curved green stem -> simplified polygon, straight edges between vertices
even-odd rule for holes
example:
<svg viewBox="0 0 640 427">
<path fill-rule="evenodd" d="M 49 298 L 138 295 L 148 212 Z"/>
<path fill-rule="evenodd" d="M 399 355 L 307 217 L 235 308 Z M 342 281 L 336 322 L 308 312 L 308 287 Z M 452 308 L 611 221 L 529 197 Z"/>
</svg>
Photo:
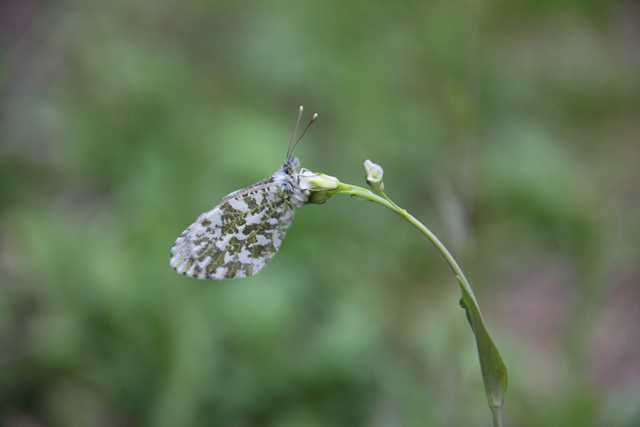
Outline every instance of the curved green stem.
<svg viewBox="0 0 640 427">
<path fill-rule="evenodd" d="M 402 217 L 419 230 L 428 238 L 443 256 L 455 274 L 459 279 L 475 301 L 475 297 L 471 288 L 464 274 L 456 261 L 449 251 L 435 235 L 430 230 L 414 217 L 405 210 L 401 208 L 388 198 L 384 192 L 381 193 L 382 197 L 367 189 L 360 187 L 341 183 L 337 189 L 329 192 L 332 194 L 347 194 L 380 204 L 386 207 Z"/>
<path fill-rule="evenodd" d="M 506 368 L 496 347 L 487 331 L 476 299 L 469 283 L 455 259 L 444 245 L 430 230 L 414 217 L 396 204 L 382 192 L 378 195 L 369 190 L 356 186 L 340 183 L 337 189 L 327 191 L 328 195 L 341 194 L 348 194 L 353 197 L 375 202 L 386 207 L 402 217 L 414 226 L 431 241 L 448 263 L 458 280 L 462 293 L 460 304 L 466 311 L 467 318 L 475 335 L 485 390 L 492 413 L 494 427 L 502 427 L 501 409 L 508 382 Z"/>
</svg>

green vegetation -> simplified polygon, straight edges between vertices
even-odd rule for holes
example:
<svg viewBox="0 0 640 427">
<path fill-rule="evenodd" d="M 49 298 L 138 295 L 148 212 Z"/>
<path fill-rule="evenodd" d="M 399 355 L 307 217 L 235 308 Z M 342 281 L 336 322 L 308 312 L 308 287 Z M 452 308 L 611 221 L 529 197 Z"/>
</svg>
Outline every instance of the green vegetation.
<svg viewBox="0 0 640 427">
<path fill-rule="evenodd" d="M 320 116 L 296 151 L 303 167 L 362 184 L 366 158 L 382 163 L 394 200 L 430 227 L 453 253 L 472 284 L 488 330 L 509 369 L 509 388 L 502 414 L 504 426 L 635 426 L 640 424 L 640 142 L 640 13 L 634 2 L 585 0 L 504 2 L 476 1 L 341 2 L 71 1 L 52 2 L 16 1 L 0 5 L 0 423 L 7 425 L 88 426 L 491 426 L 476 347 L 449 269 L 437 252 L 396 216 L 340 196 L 299 210 L 278 255 L 256 277 L 225 282 L 201 282 L 176 275 L 169 266 L 169 249 L 180 232 L 228 193 L 271 175 L 283 162 L 298 105 Z"/>
</svg>

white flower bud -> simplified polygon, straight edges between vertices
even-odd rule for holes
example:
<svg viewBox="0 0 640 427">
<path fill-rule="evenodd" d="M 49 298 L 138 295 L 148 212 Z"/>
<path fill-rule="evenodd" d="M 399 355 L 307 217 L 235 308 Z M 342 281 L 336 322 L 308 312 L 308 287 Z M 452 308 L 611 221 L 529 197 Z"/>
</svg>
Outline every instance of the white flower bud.
<svg viewBox="0 0 640 427">
<path fill-rule="evenodd" d="M 369 185 L 376 193 L 380 193 L 384 191 L 383 174 L 384 173 L 383 168 L 379 165 L 367 159 L 364 163 L 365 170 L 367 174 L 366 180 Z"/>
<path fill-rule="evenodd" d="M 298 180 L 301 190 L 320 191 L 336 190 L 340 183 L 338 179 L 332 176 L 316 173 L 306 169 L 302 169 L 298 176 Z"/>
</svg>

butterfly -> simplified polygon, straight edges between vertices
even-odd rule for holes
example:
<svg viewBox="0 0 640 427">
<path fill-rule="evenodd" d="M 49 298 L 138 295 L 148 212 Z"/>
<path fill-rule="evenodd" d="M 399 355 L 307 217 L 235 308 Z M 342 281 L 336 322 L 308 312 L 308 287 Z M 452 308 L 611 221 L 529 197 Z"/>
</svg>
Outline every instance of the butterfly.
<svg viewBox="0 0 640 427">
<path fill-rule="evenodd" d="M 309 123 L 297 141 L 292 145 L 303 110 L 301 105 L 284 163 L 272 176 L 243 189 L 232 192 L 222 199 L 221 203 L 211 210 L 200 215 L 176 240 L 171 250 L 170 265 L 178 273 L 200 279 L 218 279 L 247 277 L 258 273 L 277 252 L 293 219 L 295 208 L 299 208 L 307 202 L 310 192 L 300 187 L 299 176 L 301 163 L 297 157 L 292 157 L 293 150 L 317 117 L 317 113 L 313 115 Z"/>
</svg>

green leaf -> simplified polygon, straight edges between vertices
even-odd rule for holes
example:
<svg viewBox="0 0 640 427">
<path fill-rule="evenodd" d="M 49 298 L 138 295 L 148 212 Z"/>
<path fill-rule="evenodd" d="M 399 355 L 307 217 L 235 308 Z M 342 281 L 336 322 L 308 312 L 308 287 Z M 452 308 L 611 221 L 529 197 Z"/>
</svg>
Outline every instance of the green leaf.
<svg viewBox="0 0 640 427">
<path fill-rule="evenodd" d="M 467 318 L 475 335 L 483 380 L 489 405 L 495 417 L 502 407 L 505 393 L 507 389 L 508 381 L 508 376 L 506 367 L 498 350 L 486 329 L 476 300 L 471 290 L 470 291 L 461 277 L 457 276 L 462 293 L 462 297 L 459 304 L 465 309 Z"/>
</svg>

